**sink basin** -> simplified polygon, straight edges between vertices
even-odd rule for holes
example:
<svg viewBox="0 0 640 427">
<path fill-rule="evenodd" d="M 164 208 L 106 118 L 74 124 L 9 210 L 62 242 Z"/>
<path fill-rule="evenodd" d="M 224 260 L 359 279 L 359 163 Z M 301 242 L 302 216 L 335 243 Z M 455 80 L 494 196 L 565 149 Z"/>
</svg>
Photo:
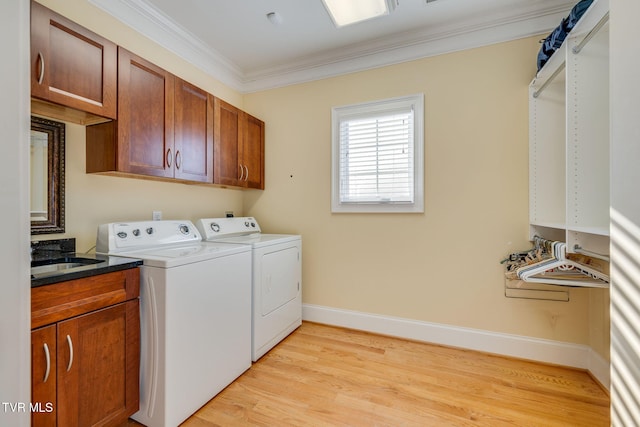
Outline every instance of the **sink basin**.
<svg viewBox="0 0 640 427">
<path fill-rule="evenodd" d="M 31 266 L 31 274 L 34 275 L 44 274 L 58 272 L 63 272 L 70 269 L 98 264 L 106 261 L 90 258 L 77 257 L 66 257 L 36 261 L 32 261 Z"/>
</svg>

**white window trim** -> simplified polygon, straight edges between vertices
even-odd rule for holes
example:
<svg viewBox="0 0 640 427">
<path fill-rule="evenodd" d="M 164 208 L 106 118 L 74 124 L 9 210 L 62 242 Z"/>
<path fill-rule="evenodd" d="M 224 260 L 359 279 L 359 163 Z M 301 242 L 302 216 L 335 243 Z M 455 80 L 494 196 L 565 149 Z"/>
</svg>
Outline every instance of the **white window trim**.
<svg viewBox="0 0 640 427">
<path fill-rule="evenodd" d="M 424 93 L 407 96 L 332 108 L 332 175 L 331 208 L 333 213 L 424 213 Z M 374 114 L 407 106 L 411 106 L 414 110 L 414 203 L 393 203 L 379 202 L 357 203 L 341 203 L 340 198 L 340 124 L 341 118 L 369 113 Z"/>
</svg>

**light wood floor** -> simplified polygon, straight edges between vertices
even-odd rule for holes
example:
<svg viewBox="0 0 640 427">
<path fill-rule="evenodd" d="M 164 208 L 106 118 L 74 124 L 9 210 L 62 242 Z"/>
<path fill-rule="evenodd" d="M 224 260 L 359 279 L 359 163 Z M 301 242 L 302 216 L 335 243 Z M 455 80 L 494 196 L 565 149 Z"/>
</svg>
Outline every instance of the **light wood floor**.
<svg viewBox="0 0 640 427">
<path fill-rule="evenodd" d="M 609 396 L 585 371 L 524 361 L 477 352 L 415 342 L 305 322 L 301 327 L 256 363 L 243 375 L 219 394 L 184 423 L 185 427 L 226 426 L 526 426 L 609 426 Z"/>
</svg>

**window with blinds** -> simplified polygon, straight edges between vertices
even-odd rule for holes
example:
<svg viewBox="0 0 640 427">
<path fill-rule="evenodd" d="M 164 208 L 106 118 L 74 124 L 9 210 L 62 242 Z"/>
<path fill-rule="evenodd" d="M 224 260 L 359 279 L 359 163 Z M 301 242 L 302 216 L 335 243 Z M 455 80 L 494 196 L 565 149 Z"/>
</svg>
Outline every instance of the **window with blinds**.
<svg viewBox="0 0 640 427">
<path fill-rule="evenodd" d="M 333 171 L 332 212 L 423 212 L 423 132 L 422 128 L 423 116 L 423 95 L 414 96 L 334 108 L 332 112 L 333 146 Z"/>
</svg>

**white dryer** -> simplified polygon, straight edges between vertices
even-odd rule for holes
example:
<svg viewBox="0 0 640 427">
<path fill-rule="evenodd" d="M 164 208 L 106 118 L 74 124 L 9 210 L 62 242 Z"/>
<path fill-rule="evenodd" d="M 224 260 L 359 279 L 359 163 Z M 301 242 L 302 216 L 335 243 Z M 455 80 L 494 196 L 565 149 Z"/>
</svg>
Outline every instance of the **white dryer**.
<svg viewBox="0 0 640 427">
<path fill-rule="evenodd" d="M 206 241 L 233 244 L 251 245 L 252 251 L 252 360 L 256 361 L 283 339 L 301 325 L 302 318 L 301 277 L 301 253 L 302 239 L 300 235 L 273 234 L 261 233 L 260 226 L 253 217 L 227 217 L 225 218 L 209 218 L 196 221 L 196 226 Z"/>
<path fill-rule="evenodd" d="M 247 246 L 204 242 L 196 227 L 189 221 L 142 221 L 136 222 L 102 224 L 98 229 L 96 253 L 142 259 L 140 287 L 141 329 L 140 409 L 131 417 L 149 427 L 176 427 L 251 366 L 251 273 L 251 252 Z"/>
</svg>

